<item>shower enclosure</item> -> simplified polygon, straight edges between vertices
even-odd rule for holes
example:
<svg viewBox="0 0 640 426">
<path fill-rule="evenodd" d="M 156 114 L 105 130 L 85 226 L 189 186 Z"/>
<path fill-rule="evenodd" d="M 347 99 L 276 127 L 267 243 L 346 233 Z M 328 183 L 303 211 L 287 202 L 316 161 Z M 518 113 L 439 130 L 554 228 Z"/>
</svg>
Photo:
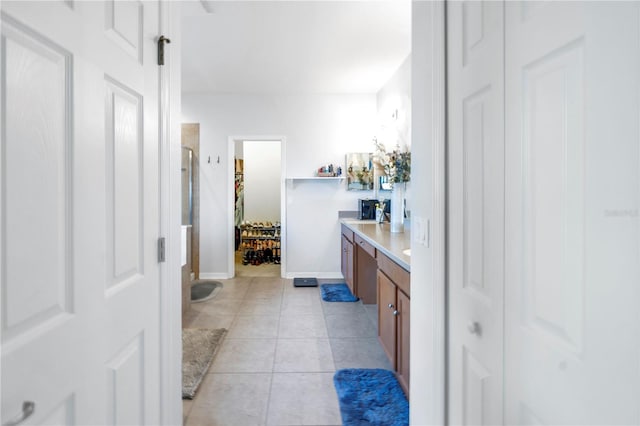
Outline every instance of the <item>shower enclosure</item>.
<svg viewBox="0 0 640 426">
<path fill-rule="evenodd" d="M 194 154 L 192 149 L 184 146 L 182 146 L 182 164 L 181 168 L 182 194 L 182 225 L 193 225 L 193 170 Z"/>
<path fill-rule="evenodd" d="M 182 249 L 182 309 L 183 313 L 189 309 L 190 305 L 191 284 L 195 277 L 193 261 L 194 245 L 194 157 L 193 149 L 183 146 L 182 145 L 181 172 L 181 191 L 182 243 L 181 241 Z"/>
</svg>

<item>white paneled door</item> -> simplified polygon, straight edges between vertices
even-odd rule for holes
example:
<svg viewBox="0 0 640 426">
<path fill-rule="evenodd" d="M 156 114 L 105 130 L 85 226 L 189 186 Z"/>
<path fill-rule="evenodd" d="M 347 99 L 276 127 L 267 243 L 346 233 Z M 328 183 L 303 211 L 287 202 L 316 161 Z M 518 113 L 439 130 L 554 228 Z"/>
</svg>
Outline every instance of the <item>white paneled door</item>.
<svg viewBox="0 0 640 426">
<path fill-rule="evenodd" d="M 158 79 L 155 39 L 158 35 L 158 3 L 153 1 L 2 1 L 2 56 L 1 81 L 2 98 L 1 201 L 1 241 L 2 425 L 20 418 L 24 401 L 34 401 L 36 410 L 23 424 L 109 424 L 128 425 L 159 424 L 159 414 L 159 271 L 156 246 L 159 233 Z"/>
<path fill-rule="evenodd" d="M 505 423 L 510 424 L 640 424 L 640 275 L 638 199 L 639 195 L 640 85 L 640 15 L 639 2 L 506 2 L 506 198 L 505 327 Z"/>
<path fill-rule="evenodd" d="M 449 345 L 449 419 L 451 424 L 478 425 L 496 425 L 502 423 L 503 355 L 503 298 L 504 162 L 503 3 L 471 1 L 448 3 L 448 159 L 449 199 L 448 203 Z"/>
<path fill-rule="evenodd" d="M 640 2 L 487 2 L 473 1 L 448 3 L 448 131 L 449 203 L 448 207 L 449 275 L 449 362 L 448 415 L 451 424 L 582 425 L 640 424 L 640 69 Z"/>
</svg>

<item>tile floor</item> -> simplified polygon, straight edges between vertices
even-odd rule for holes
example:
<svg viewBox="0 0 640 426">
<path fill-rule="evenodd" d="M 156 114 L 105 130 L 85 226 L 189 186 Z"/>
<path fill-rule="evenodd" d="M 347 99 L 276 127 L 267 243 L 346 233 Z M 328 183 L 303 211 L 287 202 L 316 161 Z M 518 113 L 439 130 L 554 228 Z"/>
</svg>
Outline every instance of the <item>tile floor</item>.
<svg viewBox="0 0 640 426">
<path fill-rule="evenodd" d="M 246 276 L 222 281 L 223 287 L 215 298 L 206 302 L 194 304 L 183 320 L 184 327 L 228 328 L 228 333 L 194 400 L 183 400 L 184 423 L 189 426 L 230 425 L 341 425 L 341 420 L 333 379 L 334 371 L 343 368 L 390 368 L 390 364 L 376 338 L 376 306 L 359 303 L 329 303 L 321 300 L 319 288 L 294 288 L 291 280 L 274 277 L 256 277 Z M 320 280 L 320 283 L 338 280 Z"/>
</svg>

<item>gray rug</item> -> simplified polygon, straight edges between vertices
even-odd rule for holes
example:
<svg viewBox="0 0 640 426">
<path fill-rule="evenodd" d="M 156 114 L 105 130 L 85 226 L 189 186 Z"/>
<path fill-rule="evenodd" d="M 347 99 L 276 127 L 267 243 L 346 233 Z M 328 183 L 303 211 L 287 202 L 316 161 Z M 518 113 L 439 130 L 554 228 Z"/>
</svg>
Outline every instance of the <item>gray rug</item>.
<svg viewBox="0 0 640 426">
<path fill-rule="evenodd" d="M 221 282 L 210 280 L 197 280 L 192 282 L 191 289 L 191 302 L 194 303 L 203 302 L 212 299 L 220 290 L 223 286 Z"/>
<path fill-rule="evenodd" d="M 217 352 L 227 331 L 226 329 L 194 329 L 186 328 L 182 330 L 183 349 L 182 372 L 182 393 L 183 399 L 193 399 L 197 390 L 209 367 L 213 358 Z"/>
</svg>

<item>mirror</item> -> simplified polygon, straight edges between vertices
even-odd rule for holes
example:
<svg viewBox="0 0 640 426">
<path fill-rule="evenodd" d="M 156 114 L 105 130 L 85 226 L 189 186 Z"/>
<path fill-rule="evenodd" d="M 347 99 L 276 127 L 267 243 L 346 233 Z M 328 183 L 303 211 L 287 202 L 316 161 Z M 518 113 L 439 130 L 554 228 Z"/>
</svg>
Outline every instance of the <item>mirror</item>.
<svg viewBox="0 0 640 426">
<path fill-rule="evenodd" d="M 346 155 L 346 165 L 347 187 L 348 190 L 373 190 L 374 186 L 373 159 L 373 153 L 350 153 Z"/>
</svg>

